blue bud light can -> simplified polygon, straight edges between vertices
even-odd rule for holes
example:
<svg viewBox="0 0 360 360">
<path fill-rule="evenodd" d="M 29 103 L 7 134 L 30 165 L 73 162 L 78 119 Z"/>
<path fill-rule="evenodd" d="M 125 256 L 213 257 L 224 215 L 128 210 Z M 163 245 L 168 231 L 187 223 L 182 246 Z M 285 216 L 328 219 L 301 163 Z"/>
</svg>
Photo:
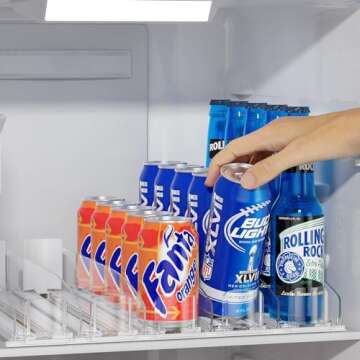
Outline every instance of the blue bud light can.
<svg viewBox="0 0 360 360">
<path fill-rule="evenodd" d="M 247 119 L 248 113 L 248 108 L 249 104 L 245 101 L 230 101 L 230 112 L 228 120 L 226 124 L 225 133 L 225 145 L 231 141 L 239 137 L 243 136 Z"/>
<path fill-rule="evenodd" d="M 209 223 L 211 202 L 213 189 L 206 186 L 205 184 L 206 176 L 207 178 L 208 169 L 203 168 L 201 169 L 194 169 L 192 176 L 192 180 L 189 187 L 188 194 L 188 212 L 197 231 L 199 236 L 199 252 L 200 270 L 204 253 L 207 232 Z"/>
<path fill-rule="evenodd" d="M 183 162 L 177 161 L 167 161 L 161 163 L 158 165 L 159 169 L 154 183 L 154 206 L 156 210 L 161 211 L 169 211 L 170 207 L 171 200 L 170 195 L 170 190 L 171 184 L 175 175 L 175 170 L 176 166 L 181 166 L 185 167 L 187 164 Z"/>
<path fill-rule="evenodd" d="M 245 171 L 252 166 L 248 164 L 242 164 L 234 163 L 225 165 L 221 169 L 221 174 L 214 187 L 210 217 L 210 221 L 201 273 L 201 291 L 209 301 L 207 306 L 211 305 L 211 309 L 204 309 L 203 312 L 217 316 L 236 319 L 248 317 L 250 309 L 254 309 L 254 305 L 257 299 L 263 254 L 264 241 L 268 230 L 271 202 L 271 195 L 268 184 L 254 190 L 246 190 L 240 186 L 240 180 Z"/>
<path fill-rule="evenodd" d="M 206 154 L 206 167 L 210 164 L 212 158 L 220 151 L 224 148 L 225 144 L 225 129 L 229 116 L 229 100 L 211 100 L 210 103 L 209 124 L 208 131 L 208 136 Z"/>
<path fill-rule="evenodd" d="M 310 110 L 309 107 L 305 106 L 289 106 L 288 109 L 288 116 L 307 116 L 310 114 Z"/>
<path fill-rule="evenodd" d="M 268 105 L 267 112 L 267 123 L 269 123 L 277 119 L 288 115 L 288 106 L 286 105 Z"/>
<path fill-rule="evenodd" d="M 250 134 L 251 133 L 259 129 L 267 124 L 267 109 L 268 105 L 265 103 L 249 103 L 248 114 L 245 128 L 244 135 Z"/>
<path fill-rule="evenodd" d="M 139 203 L 144 206 L 152 206 L 154 202 L 154 183 L 159 169 L 158 166 L 160 163 L 160 161 L 149 161 L 144 163 L 142 171 L 140 175 L 139 182 Z"/>
<path fill-rule="evenodd" d="M 189 165 L 185 166 L 177 166 L 175 169 L 175 175 L 171 184 L 170 192 L 171 200 L 170 212 L 175 216 L 187 216 L 188 204 L 188 191 L 192 178 L 192 172 L 196 169 L 203 169 L 203 167 L 195 165 Z"/>
</svg>

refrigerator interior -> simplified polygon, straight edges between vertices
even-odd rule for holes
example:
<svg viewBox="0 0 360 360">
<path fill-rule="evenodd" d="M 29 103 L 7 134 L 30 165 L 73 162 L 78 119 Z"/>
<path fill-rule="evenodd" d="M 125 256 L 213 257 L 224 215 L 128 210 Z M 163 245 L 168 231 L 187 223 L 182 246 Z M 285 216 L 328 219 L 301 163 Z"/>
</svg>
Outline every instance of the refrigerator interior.
<svg viewBox="0 0 360 360">
<path fill-rule="evenodd" d="M 269 1 L 262 0 L 226 1 L 214 1 L 209 23 L 120 24 L 84 23 L 42 23 L 44 1 L 31 1 L 0 8 L 0 64 L 0 110 L 7 118 L 1 137 L 2 180 L 0 237 L 11 251 L 22 256 L 24 240 L 34 238 L 62 238 L 65 247 L 74 253 L 76 244 L 76 210 L 83 195 L 104 193 L 120 195 L 133 200 L 137 198 L 137 178 L 144 160 L 183 160 L 194 163 L 203 163 L 205 155 L 209 99 L 227 97 L 310 106 L 313 114 L 360 106 L 360 47 L 356 44 L 360 34 L 360 12 L 357 1 Z M 0 356 L 51 355 L 81 353 L 219 347 L 215 352 L 203 349 L 140 355 L 161 358 L 218 358 L 287 359 L 290 355 L 295 360 L 306 357 L 310 359 L 356 359 L 360 353 L 360 321 L 359 227 L 360 206 L 358 200 L 360 184 L 359 170 L 353 159 L 318 163 L 317 180 L 328 188 L 323 204 L 326 212 L 328 267 L 327 279 L 342 296 L 343 321 L 350 334 L 309 336 L 299 334 L 247 337 L 229 340 L 180 339 L 143 341 L 124 348 L 108 344 L 89 347 L 49 347 L 45 349 L 0 349 Z M 20 18 L 16 19 L 10 9 L 15 9 Z"/>
</svg>

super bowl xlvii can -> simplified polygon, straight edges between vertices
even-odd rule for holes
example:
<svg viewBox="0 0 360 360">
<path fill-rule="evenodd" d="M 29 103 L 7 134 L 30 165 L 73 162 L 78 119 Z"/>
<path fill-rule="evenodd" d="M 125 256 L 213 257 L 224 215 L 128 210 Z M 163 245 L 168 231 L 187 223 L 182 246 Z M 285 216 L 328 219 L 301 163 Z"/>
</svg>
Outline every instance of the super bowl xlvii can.
<svg viewBox="0 0 360 360">
<path fill-rule="evenodd" d="M 195 165 L 189 165 L 185 167 L 180 165 L 175 168 L 175 175 L 171 184 L 170 193 L 171 199 L 171 203 L 170 210 L 174 216 L 187 216 L 188 204 L 187 202 L 189 186 L 192 180 L 192 172 L 196 169 L 203 169 L 203 167 Z"/>
<path fill-rule="evenodd" d="M 197 231 L 199 236 L 199 257 L 200 269 L 201 269 L 205 246 L 206 240 L 206 236 L 208 228 L 210 215 L 210 209 L 213 189 L 205 186 L 205 181 L 207 176 L 208 170 L 204 168 L 202 169 L 194 169 L 192 176 L 192 180 L 189 187 L 188 194 L 188 212 Z"/>
<path fill-rule="evenodd" d="M 215 184 L 210 215 L 210 221 L 201 273 L 201 292 L 209 300 L 207 306 L 211 305 L 211 309 L 203 309 L 203 312 L 222 317 L 231 318 L 245 318 L 249 316 L 249 311 L 254 308 L 259 286 L 259 278 L 262 262 L 264 242 L 268 230 L 271 202 L 271 195 L 268 184 L 254 190 L 246 190 L 240 186 L 240 180 L 245 171 L 252 166 L 248 164 L 242 164 L 235 163 L 224 165 L 221 169 L 221 175 Z"/>
<path fill-rule="evenodd" d="M 160 163 L 160 161 L 149 161 L 144 163 L 142 172 L 141 172 L 139 180 L 139 203 L 144 206 L 152 206 L 154 202 L 154 183 L 159 169 L 158 166 Z"/>
<path fill-rule="evenodd" d="M 176 166 L 186 166 L 186 163 L 177 161 L 167 161 L 159 164 L 159 170 L 154 183 L 155 189 L 155 195 L 154 206 L 156 210 L 161 211 L 168 211 L 170 208 L 170 190 L 171 184 L 175 175 L 175 170 Z"/>
</svg>

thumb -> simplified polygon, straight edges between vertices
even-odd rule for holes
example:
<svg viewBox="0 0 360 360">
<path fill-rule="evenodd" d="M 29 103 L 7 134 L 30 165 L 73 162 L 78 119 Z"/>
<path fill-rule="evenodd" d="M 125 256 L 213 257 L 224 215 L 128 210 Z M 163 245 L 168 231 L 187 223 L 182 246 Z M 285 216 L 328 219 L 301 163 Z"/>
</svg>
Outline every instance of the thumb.
<svg viewBox="0 0 360 360">
<path fill-rule="evenodd" d="M 292 155 L 285 149 L 277 153 L 272 155 L 257 163 L 252 167 L 246 171 L 241 180 L 241 184 L 244 188 L 249 189 L 254 189 L 270 181 L 279 175 L 283 171 L 295 165 L 292 160 Z"/>
</svg>

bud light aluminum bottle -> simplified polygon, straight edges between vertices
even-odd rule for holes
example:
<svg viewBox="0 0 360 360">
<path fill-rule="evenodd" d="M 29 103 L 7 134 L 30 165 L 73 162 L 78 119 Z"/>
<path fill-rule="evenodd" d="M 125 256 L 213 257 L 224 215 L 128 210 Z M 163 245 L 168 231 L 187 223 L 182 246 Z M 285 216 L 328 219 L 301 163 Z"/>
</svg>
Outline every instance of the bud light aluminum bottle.
<svg viewBox="0 0 360 360">
<path fill-rule="evenodd" d="M 127 300 L 126 303 L 126 308 L 137 303 L 138 289 L 138 270 L 139 248 L 139 239 L 140 233 L 143 227 L 145 218 L 160 216 L 171 215 L 167 212 L 162 212 L 149 209 L 144 210 L 137 210 L 128 212 L 123 228 L 123 233 L 121 247 L 122 251 L 121 260 L 123 271 L 121 278 L 121 290 Z"/>
<path fill-rule="evenodd" d="M 283 172 L 281 176 L 281 189 L 280 194 L 272 210 L 271 229 L 271 288 L 276 297 L 276 301 L 270 301 L 270 314 L 273 318 L 288 322 L 294 322 L 300 325 L 315 324 L 322 320 L 324 308 L 323 302 L 324 280 L 324 250 L 325 244 L 324 215 L 319 201 L 316 196 L 314 182 L 314 164 L 304 164 Z"/>
<path fill-rule="evenodd" d="M 244 172 L 252 166 L 248 164 L 233 164 L 224 165 L 221 169 L 221 174 L 214 187 L 209 227 L 201 273 L 201 291 L 209 301 L 207 305 L 212 307 L 203 309 L 202 312 L 221 317 L 237 319 L 250 317 L 249 313 L 254 307 L 258 294 L 260 271 L 262 263 L 264 241 L 268 230 L 271 202 L 271 195 L 268 184 L 254 190 L 246 190 L 240 186 L 240 180 Z"/>
<path fill-rule="evenodd" d="M 208 169 L 202 168 L 204 169 L 195 169 L 192 174 L 192 180 L 188 192 L 188 213 L 191 218 L 195 228 L 197 230 L 199 238 L 199 256 L 200 268 L 201 270 L 202 260 L 204 253 L 207 232 L 209 223 L 211 202 L 213 189 L 205 186 L 205 181 L 208 173 Z"/>
<path fill-rule="evenodd" d="M 170 192 L 171 184 L 175 175 L 175 168 L 183 166 L 184 168 L 187 164 L 185 162 L 175 161 L 166 161 L 168 162 L 163 162 L 159 164 L 159 170 L 154 183 L 155 191 L 155 199 L 154 206 L 156 210 L 161 211 L 169 211 L 171 203 L 171 197 Z"/>
<path fill-rule="evenodd" d="M 106 294 L 112 302 L 120 302 L 120 297 L 119 297 L 121 285 L 122 251 L 122 233 L 126 218 L 129 211 L 136 211 L 144 208 L 138 204 L 122 203 L 117 202 L 112 204 L 111 211 L 106 223 L 105 242 L 105 274 Z"/>
<path fill-rule="evenodd" d="M 267 124 L 267 106 L 269 106 L 265 103 L 249 103 L 248 114 L 245 128 L 244 135 L 250 134 L 251 133 L 261 128 Z"/>
<path fill-rule="evenodd" d="M 198 266 L 198 236 L 189 218 L 168 216 L 145 218 L 141 238 L 139 265 L 139 291 L 144 307 L 144 315 L 139 317 L 145 320 L 146 326 L 171 330 L 189 327 L 195 327 L 198 316 L 198 300 L 199 286 L 198 277 L 199 273 Z"/>
<path fill-rule="evenodd" d="M 268 105 L 267 112 L 267 122 L 269 123 L 276 119 L 283 117 L 288 116 L 288 106 L 286 105 Z"/>
<path fill-rule="evenodd" d="M 139 201 L 141 205 L 146 206 L 152 206 L 154 202 L 154 183 L 159 169 L 157 168 L 161 161 L 149 161 L 144 163 L 143 168 L 139 180 Z"/>
<path fill-rule="evenodd" d="M 91 218 L 91 256 L 90 273 L 91 291 L 98 295 L 105 295 L 105 264 L 106 242 L 106 223 L 110 215 L 112 204 L 116 204 L 120 205 L 124 203 L 125 199 L 103 199 L 98 201 L 97 201 L 95 210 Z"/>
<path fill-rule="evenodd" d="M 288 116 L 307 116 L 310 114 L 310 110 L 309 107 L 305 106 L 289 106 L 288 109 Z"/>
<path fill-rule="evenodd" d="M 170 212 L 175 216 L 187 216 L 188 204 L 188 194 L 189 186 L 192 180 L 192 172 L 196 169 L 203 169 L 203 167 L 195 165 L 189 165 L 185 167 L 183 166 L 177 166 L 175 169 L 175 175 L 171 184 L 170 192 L 171 196 L 171 203 Z"/>
<path fill-rule="evenodd" d="M 243 136 L 247 120 L 249 103 L 245 101 L 230 101 L 230 112 L 228 120 L 226 124 L 225 133 L 225 145 L 231 141 L 239 137 Z"/>
<path fill-rule="evenodd" d="M 225 144 L 225 128 L 228 121 L 230 112 L 229 107 L 229 100 L 225 99 L 226 100 L 211 100 L 210 103 L 209 121 L 207 146 L 206 153 L 206 166 L 208 166 L 214 156 L 224 148 Z"/>
</svg>

